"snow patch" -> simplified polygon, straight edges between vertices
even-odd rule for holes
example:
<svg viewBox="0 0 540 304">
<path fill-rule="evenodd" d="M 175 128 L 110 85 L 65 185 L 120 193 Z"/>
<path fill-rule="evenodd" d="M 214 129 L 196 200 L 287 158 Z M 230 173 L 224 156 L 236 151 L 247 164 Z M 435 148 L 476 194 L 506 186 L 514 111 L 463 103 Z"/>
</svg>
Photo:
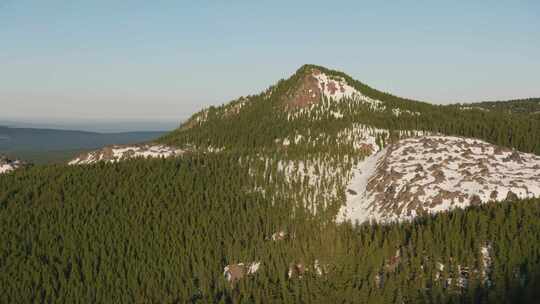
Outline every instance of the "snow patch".
<svg viewBox="0 0 540 304">
<path fill-rule="evenodd" d="M 347 203 L 340 211 L 338 215 L 337 222 L 343 222 L 348 220 L 352 220 L 361 223 L 370 220 L 370 213 L 367 208 L 369 207 L 365 203 L 367 200 L 367 193 L 366 189 L 369 179 L 374 175 L 378 163 L 387 151 L 384 149 L 368 157 L 360 163 L 357 166 L 353 171 L 354 176 L 347 187 L 347 189 L 353 190 L 347 192 Z"/>
<path fill-rule="evenodd" d="M 183 154 L 185 150 L 174 148 L 169 146 L 156 144 L 144 144 L 146 145 L 118 146 L 106 147 L 102 149 L 84 154 L 72 160 L 67 164 L 72 165 L 92 164 L 100 161 L 111 162 L 115 162 L 132 158 L 155 158 L 164 157 L 164 158 L 177 156 Z"/>
<path fill-rule="evenodd" d="M 446 136 L 423 136 L 400 140 L 386 149 L 360 163 L 354 170 L 354 176 L 347 187 L 358 194 L 347 196 L 347 202 L 340 212 L 337 220 L 341 222 L 347 220 L 360 223 L 372 220 L 383 222 L 409 220 L 419 215 L 446 211 L 455 208 L 462 208 L 491 201 L 540 197 L 540 157 L 497 146 L 475 139 Z"/>
<path fill-rule="evenodd" d="M 0 174 L 3 174 L 11 172 L 19 168 L 24 167 L 25 163 L 19 160 L 11 160 L 5 157 L 1 156 L 0 157 Z"/>
<path fill-rule="evenodd" d="M 346 80 L 342 77 L 330 76 L 324 73 L 313 73 L 313 77 L 317 79 L 319 88 L 323 96 L 329 99 L 338 101 L 345 100 L 359 100 L 370 105 L 371 108 L 374 109 L 384 110 L 384 106 L 382 101 L 370 98 L 348 84 Z"/>
</svg>

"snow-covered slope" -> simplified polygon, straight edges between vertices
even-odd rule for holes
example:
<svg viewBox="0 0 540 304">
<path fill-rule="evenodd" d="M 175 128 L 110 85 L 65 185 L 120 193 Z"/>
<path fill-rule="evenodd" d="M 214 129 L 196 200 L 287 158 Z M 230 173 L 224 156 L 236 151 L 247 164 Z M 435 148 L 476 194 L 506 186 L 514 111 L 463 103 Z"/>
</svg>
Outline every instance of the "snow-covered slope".
<svg viewBox="0 0 540 304">
<path fill-rule="evenodd" d="M 491 201 L 499 201 L 510 199 L 540 197 L 540 156 L 523 153 L 489 144 L 480 140 L 445 136 L 425 136 L 405 139 L 399 141 L 378 152 L 359 164 L 354 170 L 354 176 L 348 186 L 347 202 L 338 215 L 338 221 L 364 222 L 371 220 L 385 222 L 411 219 L 418 215 L 443 211 L 455 208 L 462 208 Z"/>
<path fill-rule="evenodd" d="M 317 70 L 313 70 L 313 77 L 317 80 L 317 84 L 320 91 L 325 98 L 340 101 L 347 99 L 357 99 L 369 104 L 372 109 L 378 109 L 383 110 L 384 108 L 383 102 L 371 98 L 366 96 L 352 86 L 348 84 L 346 80 L 340 77 L 330 76 Z"/>
<path fill-rule="evenodd" d="M 83 154 L 69 162 L 70 165 L 92 164 L 101 161 L 114 162 L 131 158 L 135 158 L 139 157 L 144 158 L 172 157 L 180 155 L 184 153 L 184 150 L 183 150 L 168 146 L 159 144 L 145 144 L 141 145 L 128 145 L 124 146 L 118 145 L 108 147 Z"/>
<path fill-rule="evenodd" d="M 25 163 L 21 161 L 17 160 L 11 160 L 3 156 L 0 156 L 0 174 L 7 173 L 12 171 L 25 165 Z"/>
</svg>

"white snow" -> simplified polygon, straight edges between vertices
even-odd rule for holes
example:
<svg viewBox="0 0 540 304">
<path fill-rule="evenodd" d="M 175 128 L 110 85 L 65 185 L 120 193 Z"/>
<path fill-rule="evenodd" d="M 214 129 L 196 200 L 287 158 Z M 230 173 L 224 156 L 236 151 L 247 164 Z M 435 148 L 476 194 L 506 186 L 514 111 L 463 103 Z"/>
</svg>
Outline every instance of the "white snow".
<svg viewBox="0 0 540 304">
<path fill-rule="evenodd" d="M 368 97 L 350 85 L 343 77 L 331 76 L 316 70 L 310 75 L 317 80 L 317 89 L 322 97 L 321 101 L 312 103 L 305 107 L 298 108 L 288 113 L 288 120 L 298 119 L 307 116 L 315 120 L 330 116 L 339 119 L 343 118 L 344 114 L 338 110 L 338 104 L 344 105 L 349 107 L 358 104 L 366 104 L 371 111 L 383 111 L 387 108 L 382 101 Z M 317 94 L 310 89 L 311 98 L 317 97 Z"/>
<path fill-rule="evenodd" d="M 336 222 L 343 222 L 351 219 L 360 223 L 364 222 L 370 219 L 370 214 L 366 205 L 362 203 L 366 200 L 366 196 L 367 194 L 366 187 L 370 178 L 374 175 L 379 160 L 383 157 L 386 152 L 386 148 L 368 157 L 357 166 L 353 171 L 354 176 L 347 187 L 347 189 L 353 190 L 356 194 L 347 193 L 347 202 L 345 207 L 341 209 Z M 379 220 L 376 217 L 375 220 Z"/>
<path fill-rule="evenodd" d="M 257 272 L 259 270 L 261 262 L 254 262 L 250 264 L 249 263 L 247 274 L 253 274 Z"/>
<path fill-rule="evenodd" d="M 225 266 L 224 269 L 223 275 L 224 275 L 227 281 L 231 282 L 233 278 L 232 277 L 231 268 L 232 266 L 236 266 L 240 268 L 243 274 L 247 275 L 251 275 L 256 273 L 260 268 L 261 264 L 261 262 L 253 262 L 249 263 L 241 263 L 230 265 Z"/>
<path fill-rule="evenodd" d="M 512 193 L 519 198 L 540 197 L 540 157 L 503 148 L 475 139 L 445 136 L 424 136 L 400 140 L 386 149 L 360 163 L 354 170 L 354 176 L 347 187 L 355 191 L 357 195 L 348 194 L 346 205 L 341 209 L 337 221 L 365 222 L 371 220 L 382 222 L 409 220 L 422 213 L 434 213 L 492 201 L 501 201 L 512 197 Z"/>
<path fill-rule="evenodd" d="M 419 112 L 415 112 L 407 110 L 403 110 L 399 108 L 392 108 L 392 114 L 397 117 L 398 117 L 403 114 L 416 115 L 420 115 L 420 113 Z"/>
<path fill-rule="evenodd" d="M 271 239 L 272 241 L 276 241 L 283 240 L 287 235 L 288 234 L 284 231 L 283 230 L 276 232 L 272 234 Z"/>
<path fill-rule="evenodd" d="M 341 112 L 337 111 L 332 111 L 330 112 L 333 117 L 339 119 L 344 117 L 344 116 Z"/>
<path fill-rule="evenodd" d="M 349 85 L 345 79 L 341 77 L 329 76 L 324 73 L 321 72 L 317 73 L 313 73 L 313 77 L 315 77 L 318 81 L 318 85 L 320 90 L 325 97 L 336 101 L 347 100 L 359 100 L 365 103 L 368 103 L 372 109 L 378 109 L 383 110 L 384 108 L 383 102 L 379 100 L 373 99 L 363 94 L 359 91 L 353 87 Z"/>
<path fill-rule="evenodd" d="M 18 160 L 10 160 L 4 157 L 0 156 L 0 174 L 8 173 L 13 171 L 25 165 L 23 162 Z"/>
<path fill-rule="evenodd" d="M 9 172 L 13 170 L 14 170 L 13 166 L 9 164 L 4 164 L 0 165 L 0 174 Z"/>
<path fill-rule="evenodd" d="M 164 145 L 154 144 L 144 144 L 146 145 L 120 146 L 105 147 L 105 148 L 84 154 L 70 161 L 69 164 L 71 165 L 92 164 L 100 161 L 115 162 L 131 158 L 147 158 L 172 157 L 180 155 L 184 153 L 184 150 Z"/>
<path fill-rule="evenodd" d="M 491 284 L 491 282 L 489 279 L 489 275 L 491 272 L 492 260 L 491 256 L 492 248 L 491 244 L 488 243 L 481 247 L 482 269 L 481 274 L 483 279 L 486 284 Z"/>
</svg>

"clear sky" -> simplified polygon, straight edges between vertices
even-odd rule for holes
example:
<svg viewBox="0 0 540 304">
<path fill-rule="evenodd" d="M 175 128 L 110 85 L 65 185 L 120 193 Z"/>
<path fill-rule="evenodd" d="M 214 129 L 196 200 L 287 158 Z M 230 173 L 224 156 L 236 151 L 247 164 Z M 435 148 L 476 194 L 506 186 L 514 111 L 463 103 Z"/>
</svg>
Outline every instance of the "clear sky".
<svg viewBox="0 0 540 304">
<path fill-rule="evenodd" d="M 376 88 L 406 97 L 441 103 L 505 99 L 540 96 L 540 1 L 291 1 L 110 1 L 0 0 L 0 119 L 55 120 L 116 120 L 178 121 L 208 105 L 224 103 L 239 96 L 258 93 L 281 78 L 286 78 L 305 62 L 340 70 Z"/>
</svg>

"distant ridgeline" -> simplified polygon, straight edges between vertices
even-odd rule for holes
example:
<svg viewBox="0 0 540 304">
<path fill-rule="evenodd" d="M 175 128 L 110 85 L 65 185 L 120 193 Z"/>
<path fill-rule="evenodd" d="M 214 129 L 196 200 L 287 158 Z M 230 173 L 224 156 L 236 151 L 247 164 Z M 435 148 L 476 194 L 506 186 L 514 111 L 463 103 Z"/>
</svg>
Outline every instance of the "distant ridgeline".
<svg viewBox="0 0 540 304">
<path fill-rule="evenodd" d="M 0 153 L 8 153 L 14 157 L 21 158 L 34 162 L 47 162 L 47 160 L 55 160 L 55 156 L 61 159 L 72 157 L 81 150 L 95 149 L 106 145 L 135 143 L 152 140 L 164 134 L 164 132 L 132 132 L 110 133 L 100 133 L 80 131 L 49 129 L 23 128 L 15 128 L 0 126 Z"/>
<path fill-rule="evenodd" d="M 500 111 L 509 113 L 526 114 L 533 115 L 536 119 L 540 118 L 540 98 L 529 98 L 527 99 L 521 99 L 506 101 L 494 101 L 474 103 L 465 105 L 465 106 L 472 107 L 480 108 L 492 111 Z"/>
<path fill-rule="evenodd" d="M 205 109 L 195 115 L 176 130 L 145 146 L 111 147 L 80 156 L 67 165 L 34 166 L 0 175 L 0 302 L 231 303 L 532 303 L 540 297 L 540 120 L 528 115 L 462 105 L 439 106 L 401 98 L 373 89 L 340 72 L 306 64 L 287 80 L 283 80 L 259 94 L 243 97 L 222 106 Z"/>
</svg>

